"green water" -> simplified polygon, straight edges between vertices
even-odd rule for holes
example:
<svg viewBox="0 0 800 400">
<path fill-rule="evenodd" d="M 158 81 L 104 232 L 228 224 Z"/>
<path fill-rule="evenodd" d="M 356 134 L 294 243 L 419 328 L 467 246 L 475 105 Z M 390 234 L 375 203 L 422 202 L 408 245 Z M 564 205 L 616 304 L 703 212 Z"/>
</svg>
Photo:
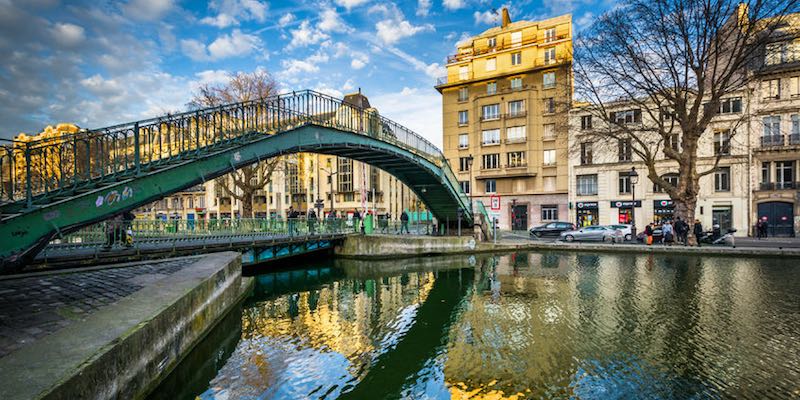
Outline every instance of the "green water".
<svg viewBox="0 0 800 400">
<path fill-rule="evenodd" d="M 310 262 L 296 269 L 258 275 L 255 295 L 240 310 L 230 315 L 164 382 L 152 398 L 255 399 L 349 398 L 356 399 L 409 398 L 415 399 L 484 398 L 684 399 L 726 398 L 779 399 L 800 397 L 800 262 L 795 259 L 761 259 L 609 254 L 525 253 L 496 256 L 457 256 L 377 262 L 346 260 Z"/>
</svg>

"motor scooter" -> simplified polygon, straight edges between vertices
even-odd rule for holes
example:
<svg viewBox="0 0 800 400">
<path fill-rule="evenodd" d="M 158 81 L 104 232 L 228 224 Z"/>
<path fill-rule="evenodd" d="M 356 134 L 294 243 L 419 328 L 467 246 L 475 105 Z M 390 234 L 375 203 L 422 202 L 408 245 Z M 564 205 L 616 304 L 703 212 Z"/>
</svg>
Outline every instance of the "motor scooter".
<svg viewBox="0 0 800 400">
<path fill-rule="evenodd" d="M 715 224 L 711 231 L 706 231 L 700 239 L 700 243 L 715 245 L 723 245 L 733 247 L 735 247 L 735 238 L 734 233 L 738 230 L 734 229 L 730 229 L 723 235 L 719 226 Z"/>
</svg>

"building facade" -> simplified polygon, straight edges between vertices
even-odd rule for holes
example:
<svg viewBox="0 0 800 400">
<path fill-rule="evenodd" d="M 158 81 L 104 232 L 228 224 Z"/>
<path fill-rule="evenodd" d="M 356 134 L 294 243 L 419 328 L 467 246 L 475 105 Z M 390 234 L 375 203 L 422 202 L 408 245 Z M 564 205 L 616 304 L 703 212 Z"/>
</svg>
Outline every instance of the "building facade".
<svg viewBox="0 0 800 400">
<path fill-rule="evenodd" d="M 502 24 L 458 44 L 456 54 L 447 58 L 447 76 L 439 79 L 435 88 L 442 94 L 443 114 L 443 141 L 444 153 L 465 191 L 474 200 L 481 200 L 498 219 L 500 228 L 523 230 L 542 222 L 566 218 L 568 183 L 568 123 L 564 115 L 570 104 L 572 93 L 572 31 L 571 14 L 545 20 L 512 22 L 504 8 Z"/>
</svg>

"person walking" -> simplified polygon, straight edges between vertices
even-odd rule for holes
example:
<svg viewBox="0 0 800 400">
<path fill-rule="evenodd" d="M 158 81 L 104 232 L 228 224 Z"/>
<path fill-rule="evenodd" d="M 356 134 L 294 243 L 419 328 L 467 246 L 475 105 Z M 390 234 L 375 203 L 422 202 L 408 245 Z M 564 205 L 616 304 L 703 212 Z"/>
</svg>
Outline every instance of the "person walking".
<svg viewBox="0 0 800 400">
<path fill-rule="evenodd" d="M 653 232 L 652 223 L 648 223 L 645 228 L 645 240 L 647 245 L 652 245 L 653 241 Z"/>
<path fill-rule="evenodd" d="M 665 221 L 662 226 L 662 244 L 671 246 L 674 240 L 674 229 L 670 221 Z"/>
<path fill-rule="evenodd" d="M 307 214 L 307 222 L 308 230 L 309 234 L 314 234 L 317 220 L 317 216 L 315 211 L 312 207 Z"/>
<path fill-rule="evenodd" d="M 401 215 L 400 219 L 401 221 L 401 226 L 400 233 L 401 235 L 405 229 L 405 232 L 410 234 L 409 227 L 408 228 L 409 221 L 409 217 L 406 211 L 404 210 Z"/>
<path fill-rule="evenodd" d="M 768 239 L 768 230 L 769 224 L 766 217 L 763 218 L 762 227 L 762 237 L 766 239 L 767 237 Z"/>
<path fill-rule="evenodd" d="M 703 235 L 703 229 L 702 225 L 698 219 L 696 219 L 694 223 L 693 232 L 696 238 L 697 246 L 701 248 L 701 239 Z"/>
<path fill-rule="evenodd" d="M 677 217 L 674 226 L 676 233 L 678 243 L 683 244 L 685 247 L 687 244 L 688 229 L 688 224 L 679 217 Z"/>
<path fill-rule="evenodd" d="M 110 219 L 106 222 L 106 241 L 102 248 L 103 251 L 109 251 L 117 241 L 123 237 L 123 214 L 119 213 Z"/>
<path fill-rule="evenodd" d="M 294 235 L 295 231 L 295 224 L 296 222 L 295 217 L 296 219 L 295 211 L 292 206 L 290 206 L 287 212 L 287 225 L 288 233 L 290 236 Z"/>
</svg>

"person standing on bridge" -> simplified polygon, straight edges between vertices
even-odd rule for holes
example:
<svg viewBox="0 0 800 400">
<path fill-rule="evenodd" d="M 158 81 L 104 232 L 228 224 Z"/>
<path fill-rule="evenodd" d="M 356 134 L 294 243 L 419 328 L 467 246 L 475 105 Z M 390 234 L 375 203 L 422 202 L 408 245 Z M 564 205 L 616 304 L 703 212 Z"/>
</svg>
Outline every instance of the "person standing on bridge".
<svg viewBox="0 0 800 400">
<path fill-rule="evenodd" d="M 123 214 L 119 213 L 107 221 L 105 226 L 106 230 L 106 241 L 102 248 L 103 251 L 109 251 L 118 240 L 124 241 Z"/>
<path fill-rule="evenodd" d="M 409 221 L 409 217 L 406 211 L 404 209 L 403 211 L 400 218 L 401 222 L 401 225 L 400 234 L 403 234 L 404 229 L 406 231 L 405 232 L 410 234 L 409 227 L 408 228 Z"/>
<path fill-rule="evenodd" d="M 310 209 L 307 215 L 307 219 L 308 231 L 311 235 L 315 233 L 315 228 L 317 221 L 317 216 L 315 211 L 312 207 L 312 209 Z"/>
<path fill-rule="evenodd" d="M 296 228 L 295 223 L 296 225 L 296 216 L 295 211 L 291 205 L 287 211 L 287 227 L 288 233 L 290 236 L 294 235 Z"/>
</svg>

